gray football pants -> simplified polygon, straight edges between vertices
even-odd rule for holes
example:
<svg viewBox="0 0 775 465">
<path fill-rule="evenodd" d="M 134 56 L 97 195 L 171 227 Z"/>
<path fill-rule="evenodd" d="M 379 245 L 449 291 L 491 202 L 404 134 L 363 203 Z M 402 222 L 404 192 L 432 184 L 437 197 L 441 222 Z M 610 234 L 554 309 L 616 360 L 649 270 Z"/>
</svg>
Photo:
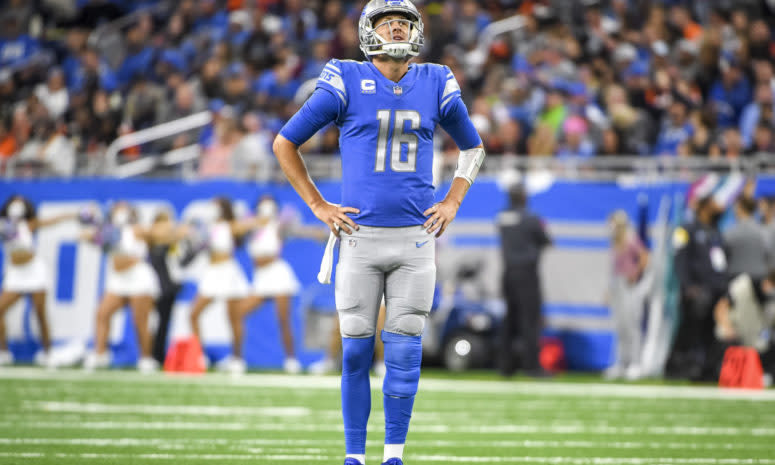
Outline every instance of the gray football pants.
<svg viewBox="0 0 775 465">
<path fill-rule="evenodd" d="M 366 338 L 375 334 L 379 307 L 384 294 L 386 308 L 385 331 L 416 337 L 421 334 L 432 304 L 436 278 L 434 234 L 428 234 L 419 226 L 392 228 L 362 226 L 351 235 L 341 232 L 339 259 L 336 269 L 335 296 L 340 322 L 341 337 L 356 338 Z"/>
</svg>

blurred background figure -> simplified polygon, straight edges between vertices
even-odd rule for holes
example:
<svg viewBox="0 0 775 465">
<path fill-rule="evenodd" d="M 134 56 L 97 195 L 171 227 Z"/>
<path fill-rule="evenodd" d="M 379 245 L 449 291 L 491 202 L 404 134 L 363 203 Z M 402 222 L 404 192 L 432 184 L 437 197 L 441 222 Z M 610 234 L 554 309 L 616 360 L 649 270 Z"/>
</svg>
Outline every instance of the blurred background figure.
<svg viewBox="0 0 775 465">
<path fill-rule="evenodd" d="M 667 375 L 695 379 L 701 379 L 710 375 L 706 367 L 708 351 L 713 340 L 713 307 L 725 291 L 727 284 L 727 260 L 722 236 L 718 226 L 723 212 L 715 202 L 711 195 L 706 195 L 697 201 L 693 220 L 674 230 L 672 241 L 675 249 L 675 266 L 680 288 L 680 298 L 682 314 L 678 331 L 667 368 Z"/>
<path fill-rule="evenodd" d="M 236 120 L 236 116 L 233 108 L 229 106 L 225 106 L 219 111 L 219 116 L 214 125 L 214 136 L 211 143 L 203 147 L 204 151 L 200 161 L 198 173 L 200 177 L 205 178 L 225 177 L 230 176 L 233 172 L 232 166 L 234 162 L 233 157 L 235 149 L 242 138 L 242 133 Z"/>
<path fill-rule="evenodd" d="M 213 199 L 216 216 L 214 223 L 206 226 L 207 241 L 208 265 L 199 278 L 197 293 L 191 308 L 190 321 L 193 336 L 201 344 L 201 332 L 199 322 L 200 314 L 216 299 L 223 299 L 226 303 L 229 320 L 234 321 L 240 317 L 240 301 L 248 295 L 249 287 L 245 275 L 234 257 L 235 248 L 242 239 L 254 226 L 254 221 L 239 221 L 235 216 L 231 200 L 225 197 L 218 197 Z M 222 361 L 218 368 L 236 372 L 244 372 L 244 362 L 240 356 L 241 346 L 236 352 Z M 241 340 L 242 334 L 233 332 L 241 330 L 240 326 L 232 326 L 233 344 Z"/>
<path fill-rule="evenodd" d="M 82 238 L 101 247 L 109 255 L 106 269 L 105 288 L 96 313 L 95 337 L 93 350 L 86 357 L 83 363 L 84 370 L 92 370 L 109 367 L 111 363 L 108 341 L 112 316 L 127 305 L 130 307 L 140 349 L 140 358 L 137 363 L 137 368 L 140 372 L 147 373 L 157 371 L 160 365 L 152 356 L 152 339 L 149 327 L 149 316 L 154 307 L 155 300 L 160 292 L 159 279 L 147 261 L 148 255 L 148 231 L 140 225 L 136 209 L 126 201 L 119 201 L 114 204 L 104 222 L 98 221 L 84 230 Z"/>
<path fill-rule="evenodd" d="M 734 204 L 735 223 L 722 233 L 728 257 L 728 277 L 732 279 L 744 273 L 754 279 L 760 280 L 764 278 L 768 270 L 769 255 L 771 251 L 767 245 L 766 232 L 763 226 L 754 216 L 756 208 L 756 203 L 754 199 L 746 195 L 741 195 Z"/>
<path fill-rule="evenodd" d="M 507 305 L 506 317 L 502 323 L 498 368 L 502 376 L 512 376 L 518 368 L 528 375 L 542 375 L 543 371 L 539 363 L 539 343 L 543 327 L 541 314 L 542 298 L 538 268 L 542 250 L 552 243 L 540 218 L 527 209 L 527 194 L 522 184 L 516 184 L 509 189 L 509 205 L 507 209 L 499 213 L 496 220 L 501 241 L 501 249 L 504 267 L 502 280 L 503 292 Z"/>
<path fill-rule="evenodd" d="M 174 280 L 168 262 L 173 246 L 187 235 L 188 229 L 184 226 L 178 226 L 173 220 L 172 214 L 167 209 L 161 209 L 154 217 L 153 222 L 148 231 L 149 259 L 150 264 L 157 276 L 160 287 L 160 293 L 156 301 L 156 309 L 158 317 L 156 330 L 153 340 L 152 356 L 160 364 L 164 363 L 166 351 L 168 330 L 174 304 L 181 287 L 179 283 Z"/>
<path fill-rule="evenodd" d="M 769 196 L 763 196 L 758 199 L 758 212 L 762 227 L 765 244 L 768 250 L 768 269 L 775 269 L 775 197 Z"/>
<path fill-rule="evenodd" d="M 623 377 L 632 380 L 642 377 L 641 358 L 643 346 L 643 318 L 650 281 L 645 275 L 649 260 L 649 253 L 631 224 L 626 211 L 618 210 L 609 216 L 608 224 L 611 235 L 612 271 L 609 289 L 609 304 L 614 323 L 616 335 L 616 347 L 614 364 L 605 371 L 604 376 L 610 380 Z"/>
<path fill-rule="evenodd" d="M 46 293 L 51 285 L 49 267 L 36 253 L 35 233 L 40 229 L 70 219 L 75 219 L 77 215 L 67 214 L 45 219 L 38 219 L 34 204 L 22 195 L 12 195 L 0 208 L 0 235 L 7 258 L 2 277 L 2 291 L 0 295 L 0 366 L 12 364 L 14 359 L 8 348 L 6 339 L 5 316 L 7 310 L 22 297 L 29 297 L 32 302 L 38 321 L 42 349 L 35 354 L 34 360 L 36 364 L 52 366 L 56 361 L 50 357 L 51 343 L 50 331 L 46 311 Z"/>
<path fill-rule="evenodd" d="M 291 322 L 291 299 L 298 293 L 300 285 L 292 268 L 280 255 L 285 237 L 290 234 L 290 225 L 287 218 L 281 218 L 277 200 L 270 196 L 262 196 L 256 206 L 256 224 L 248 243 L 248 250 L 253 262 L 254 270 L 252 288 L 247 296 L 240 302 L 238 310 L 229 316 L 235 339 L 233 343 L 233 357 L 242 361 L 242 339 L 244 318 L 270 299 L 274 301 L 285 354 L 283 368 L 287 373 L 296 374 L 301 372 L 302 366 L 296 357 Z M 234 362 L 234 370 L 243 370 L 244 362 Z M 328 236 L 315 230 L 317 239 Z"/>
<path fill-rule="evenodd" d="M 747 273 L 738 274 L 730 283 L 726 293 L 716 304 L 714 310 L 716 345 L 712 353 L 714 371 L 717 376 L 725 350 L 730 346 L 739 345 L 754 348 L 759 352 L 764 371 L 770 375 L 770 384 L 775 371 L 775 350 L 773 350 L 773 330 L 775 330 L 775 270 L 771 270 L 762 278 L 753 278 Z"/>
</svg>

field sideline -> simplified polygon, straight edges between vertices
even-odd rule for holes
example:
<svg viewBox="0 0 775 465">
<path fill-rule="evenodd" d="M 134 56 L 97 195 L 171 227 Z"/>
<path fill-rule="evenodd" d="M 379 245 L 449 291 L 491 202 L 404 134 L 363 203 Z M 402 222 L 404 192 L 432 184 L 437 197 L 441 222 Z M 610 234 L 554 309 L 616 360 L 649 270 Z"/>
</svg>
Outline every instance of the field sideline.
<svg viewBox="0 0 775 465">
<path fill-rule="evenodd" d="M 237 378 L 216 374 L 194 377 L 156 375 L 144 376 L 123 370 L 87 374 L 79 370 L 48 371 L 34 368 L 0 368 L 0 464 L 134 464 L 342 464 L 343 444 L 338 377 L 292 376 L 258 373 Z M 504 381 L 432 373 L 421 382 L 405 455 L 406 465 L 455 463 L 486 464 L 775 464 L 775 391 L 728 391 L 710 387 L 582 382 L 562 378 L 538 382 L 524 380 Z M 369 426 L 368 465 L 380 464 L 384 431 L 379 380 L 373 379 L 373 410 Z"/>
</svg>

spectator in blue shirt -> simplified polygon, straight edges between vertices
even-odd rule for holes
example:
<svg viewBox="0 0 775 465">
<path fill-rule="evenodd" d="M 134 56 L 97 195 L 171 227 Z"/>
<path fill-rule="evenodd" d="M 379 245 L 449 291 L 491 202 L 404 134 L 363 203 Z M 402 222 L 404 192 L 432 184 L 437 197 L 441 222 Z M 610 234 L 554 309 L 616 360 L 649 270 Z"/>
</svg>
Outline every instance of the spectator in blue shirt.
<svg viewBox="0 0 775 465">
<path fill-rule="evenodd" d="M 72 80 L 68 85 L 70 91 L 85 91 L 88 95 L 92 95 L 96 90 L 101 89 L 111 92 L 117 89 L 118 85 L 118 80 L 113 72 L 104 60 L 101 60 L 96 50 L 89 48 L 82 53 L 79 64 L 73 75 Z"/>
<path fill-rule="evenodd" d="M 755 100 L 744 107 L 740 121 L 740 130 L 744 147 L 749 148 L 752 144 L 754 132 L 761 119 L 762 112 L 762 108 L 768 106 L 772 106 L 774 102 L 772 89 L 770 83 L 766 82 L 762 82 L 756 85 Z M 775 125 L 775 121 L 770 121 L 770 124 Z"/>
<path fill-rule="evenodd" d="M 251 30 L 252 20 L 249 13 L 245 10 L 236 10 L 229 13 L 228 27 L 225 33 L 224 39 L 228 42 L 233 53 L 237 54 L 241 52 L 251 35 Z"/>
<path fill-rule="evenodd" d="M 78 70 L 80 69 L 82 56 L 85 49 L 88 35 L 88 30 L 75 27 L 66 32 L 65 42 L 66 46 L 65 57 L 62 62 L 61 67 L 64 73 L 67 86 L 73 86 L 76 82 Z"/>
<path fill-rule="evenodd" d="M 279 63 L 272 68 L 272 70 L 266 72 L 253 83 L 253 91 L 257 93 L 257 104 L 261 107 L 266 105 L 273 106 L 282 106 L 284 103 L 292 100 L 301 83 L 293 77 L 293 69 L 284 63 Z"/>
<path fill-rule="evenodd" d="M 159 55 L 154 68 L 155 81 L 158 83 L 163 85 L 168 83 L 169 76 L 176 73 L 184 75 L 187 74 L 188 70 L 185 59 L 182 53 L 174 49 L 164 49 Z M 175 89 L 168 89 L 173 93 Z"/>
<path fill-rule="evenodd" d="M 117 72 L 118 80 L 121 87 L 126 88 L 130 83 L 133 77 L 139 73 L 148 73 L 152 68 L 154 57 L 154 50 L 145 43 L 147 39 L 144 35 L 143 28 L 139 25 L 135 25 L 129 29 L 126 36 L 127 46 L 127 55 Z"/>
<path fill-rule="evenodd" d="M 208 36 L 217 40 L 225 37 L 229 22 L 229 18 L 226 11 L 218 8 L 216 0 L 200 0 L 198 7 L 199 15 L 196 20 L 193 27 L 194 31 L 199 35 Z"/>
<path fill-rule="evenodd" d="M 728 53 L 720 59 L 719 66 L 721 73 L 721 78 L 716 81 L 711 88 L 709 98 L 715 108 L 718 127 L 725 128 L 731 126 L 737 126 L 744 106 L 751 101 L 752 94 L 750 82 L 743 72 L 737 58 Z"/>
<path fill-rule="evenodd" d="M 694 132 L 694 128 L 688 120 L 686 104 L 680 100 L 674 100 L 670 106 L 657 140 L 654 150 L 655 155 L 667 155 L 674 156 L 678 154 L 678 150 L 680 145 L 690 140 Z"/>
<path fill-rule="evenodd" d="M 4 35 L 0 40 L 0 67 L 4 68 L 7 67 L 21 68 L 32 59 L 39 50 L 40 46 L 38 40 L 22 33 L 18 18 L 13 15 L 9 15 L 4 18 L 0 32 Z"/>
</svg>

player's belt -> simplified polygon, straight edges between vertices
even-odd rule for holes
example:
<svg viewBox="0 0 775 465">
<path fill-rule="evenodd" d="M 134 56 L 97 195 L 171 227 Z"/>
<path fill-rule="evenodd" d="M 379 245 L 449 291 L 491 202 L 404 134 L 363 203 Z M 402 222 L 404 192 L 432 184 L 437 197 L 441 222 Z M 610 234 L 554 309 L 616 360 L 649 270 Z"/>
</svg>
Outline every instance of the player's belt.
<svg viewBox="0 0 775 465">
<path fill-rule="evenodd" d="M 335 245 L 336 245 L 337 237 L 333 232 L 330 232 L 324 254 L 321 261 L 320 268 L 317 278 L 320 283 L 325 284 L 330 284 L 333 266 L 333 257 Z"/>
</svg>

